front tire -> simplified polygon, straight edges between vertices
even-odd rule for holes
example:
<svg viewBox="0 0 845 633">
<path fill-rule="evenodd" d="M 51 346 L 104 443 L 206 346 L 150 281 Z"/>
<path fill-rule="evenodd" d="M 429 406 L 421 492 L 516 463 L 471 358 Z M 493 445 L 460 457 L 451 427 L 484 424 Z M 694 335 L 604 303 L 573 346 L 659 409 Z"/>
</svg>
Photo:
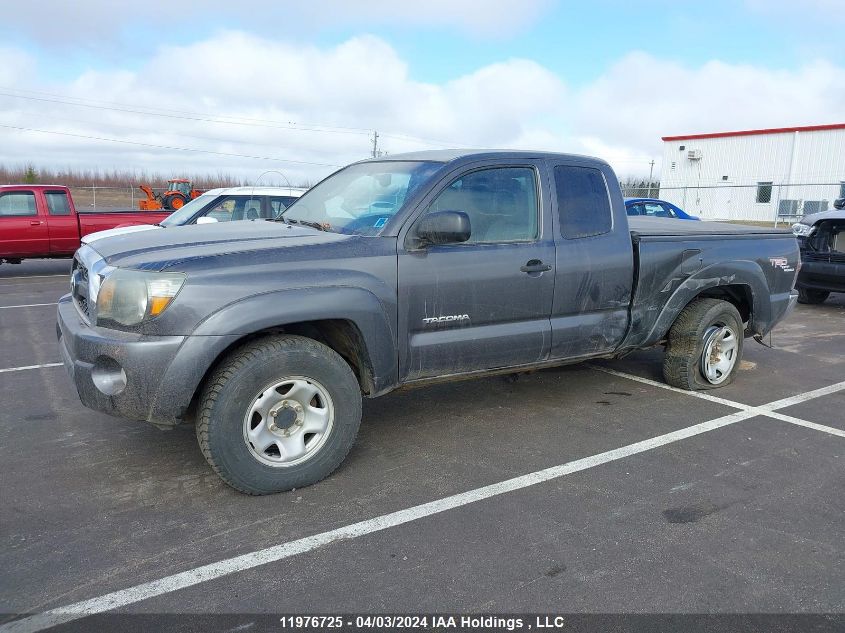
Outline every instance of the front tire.
<svg viewBox="0 0 845 633">
<path fill-rule="evenodd" d="M 804 304 L 821 304 L 829 297 L 830 293 L 829 291 L 814 290 L 800 287 L 798 289 L 799 294 L 798 298 L 798 302 Z"/>
<path fill-rule="evenodd" d="M 228 485 L 246 494 L 259 495 L 276 493 L 313 484 L 331 474 L 345 458 L 354 442 L 361 421 L 361 391 L 352 369 L 334 350 L 312 339 L 299 336 L 282 335 L 263 338 L 239 348 L 220 364 L 206 383 L 201 396 L 196 431 L 199 445 L 208 463 Z"/>
<path fill-rule="evenodd" d="M 744 330 L 740 314 L 731 303 L 721 300 L 708 298 L 695 300 L 683 309 L 669 332 L 666 352 L 663 365 L 664 378 L 669 385 L 688 390 L 704 390 L 717 388 L 730 384 L 734 380 L 739 367 L 742 354 Z"/>
</svg>

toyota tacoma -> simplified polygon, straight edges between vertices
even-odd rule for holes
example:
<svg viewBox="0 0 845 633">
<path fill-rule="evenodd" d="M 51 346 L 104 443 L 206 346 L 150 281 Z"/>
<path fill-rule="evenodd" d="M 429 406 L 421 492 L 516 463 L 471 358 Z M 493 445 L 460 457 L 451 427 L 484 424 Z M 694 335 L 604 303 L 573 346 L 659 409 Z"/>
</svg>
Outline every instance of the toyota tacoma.
<svg viewBox="0 0 845 633">
<path fill-rule="evenodd" d="M 353 445 L 362 416 L 362 397 L 378 397 L 400 387 L 500 373 L 515 373 L 591 359 L 620 357 L 642 348 L 665 346 L 664 377 L 669 384 L 688 390 L 713 389 L 734 380 L 746 337 L 763 338 L 792 308 L 800 250 L 791 232 L 704 222 L 684 222 L 655 218 L 628 218 L 616 175 L 607 163 L 593 158 L 551 153 L 435 151 L 355 162 L 321 181 L 276 219 L 185 227 L 114 236 L 83 246 L 74 257 L 70 293 L 59 300 L 57 329 L 62 357 L 84 406 L 165 428 L 192 421 L 205 459 L 227 484 L 244 493 L 266 494 L 314 484 L 337 468 Z"/>
</svg>

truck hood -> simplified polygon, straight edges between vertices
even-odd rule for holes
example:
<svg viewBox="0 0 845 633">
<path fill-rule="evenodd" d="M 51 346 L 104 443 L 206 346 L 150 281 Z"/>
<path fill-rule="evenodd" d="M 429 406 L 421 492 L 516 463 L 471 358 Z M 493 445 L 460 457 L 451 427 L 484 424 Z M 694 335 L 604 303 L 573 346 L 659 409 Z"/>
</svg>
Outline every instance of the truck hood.
<svg viewBox="0 0 845 633">
<path fill-rule="evenodd" d="M 123 233 L 99 240 L 90 245 L 112 266 L 150 270 L 162 270 L 188 260 L 251 251 L 272 250 L 285 247 L 318 245 L 346 241 L 354 236 L 319 231 L 311 228 L 264 220 L 254 220 L 201 225 L 176 226 L 163 230 Z"/>
<path fill-rule="evenodd" d="M 131 225 L 129 226 L 119 227 L 91 233 L 82 237 L 81 242 L 83 244 L 87 244 L 100 239 L 131 233 L 162 228 L 158 225 Z"/>
<path fill-rule="evenodd" d="M 845 210 L 832 209 L 830 210 L 824 211 L 804 216 L 800 221 L 800 223 L 812 226 L 820 221 L 827 220 L 840 220 L 845 219 Z"/>
</svg>

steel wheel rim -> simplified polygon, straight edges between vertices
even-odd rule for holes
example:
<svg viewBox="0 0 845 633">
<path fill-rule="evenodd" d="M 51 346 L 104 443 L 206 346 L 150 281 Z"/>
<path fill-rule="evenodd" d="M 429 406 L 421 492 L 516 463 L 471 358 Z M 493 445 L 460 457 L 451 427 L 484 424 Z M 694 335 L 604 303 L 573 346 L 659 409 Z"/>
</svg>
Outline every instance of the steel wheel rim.
<svg viewBox="0 0 845 633">
<path fill-rule="evenodd" d="M 334 411 L 332 399 L 325 387 L 313 379 L 302 376 L 290 376 L 270 382 L 251 402 L 243 421 L 243 437 L 250 454 L 261 463 L 272 467 L 283 468 L 295 466 L 311 459 L 318 454 L 331 434 L 334 424 Z"/>
<path fill-rule="evenodd" d="M 700 363 L 701 374 L 711 384 L 720 384 L 728 378 L 737 362 L 738 338 L 735 332 L 728 326 L 717 324 L 708 328 L 704 336 L 704 345 Z"/>
</svg>

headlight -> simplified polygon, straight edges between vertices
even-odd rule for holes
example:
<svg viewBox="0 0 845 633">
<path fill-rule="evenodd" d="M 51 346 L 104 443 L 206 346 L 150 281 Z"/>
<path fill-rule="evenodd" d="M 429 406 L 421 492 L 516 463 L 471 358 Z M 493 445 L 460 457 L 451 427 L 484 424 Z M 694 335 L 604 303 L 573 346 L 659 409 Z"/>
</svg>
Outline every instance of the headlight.
<svg viewBox="0 0 845 633">
<path fill-rule="evenodd" d="M 809 225 L 805 224 L 799 222 L 792 225 L 792 230 L 794 235 L 798 237 L 808 237 L 814 232 L 814 227 Z"/>
<path fill-rule="evenodd" d="M 97 296 L 97 320 L 110 320 L 120 324 L 129 326 L 138 324 L 145 320 L 158 316 L 165 310 L 181 288 L 185 280 L 185 275 L 181 273 L 162 273 L 120 269 L 116 269 L 103 280 Z"/>
</svg>

